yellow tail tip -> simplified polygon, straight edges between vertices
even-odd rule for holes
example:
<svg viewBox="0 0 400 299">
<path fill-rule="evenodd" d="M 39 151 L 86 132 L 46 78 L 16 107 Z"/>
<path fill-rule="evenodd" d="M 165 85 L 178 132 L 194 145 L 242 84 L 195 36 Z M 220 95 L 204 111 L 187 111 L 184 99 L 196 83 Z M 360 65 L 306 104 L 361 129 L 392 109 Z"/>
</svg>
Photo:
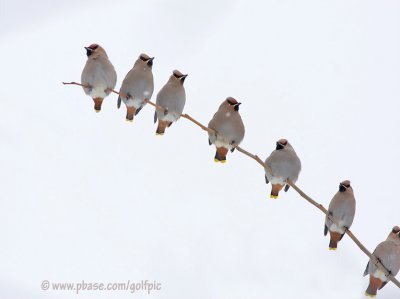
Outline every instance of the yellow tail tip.
<svg viewBox="0 0 400 299">
<path fill-rule="evenodd" d="M 279 197 L 275 195 L 270 195 L 270 198 L 273 199 L 277 199 Z"/>
<path fill-rule="evenodd" d="M 334 251 L 336 251 L 338 249 L 336 248 L 329 247 L 329 250 Z"/>
<path fill-rule="evenodd" d="M 163 133 L 155 133 L 156 136 L 163 136 L 165 134 Z"/>
<path fill-rule="evenodd" d="M 133 122 L 133 120 L 127 119 L 124 120 L 127 122 Z"/>
<path fill-rule="evenodd" d="M 97 113 L 100 113 L 101 110 L 97 110 L 95 109 L 96 114 Z"/>
<path fill-rule="evenodd" d="M 214 158 L 214 162 L 218 163 L 219 162 L 220 162 L 218 159 Z"/>
<path fill-rule="evenodd" d="M 220 160 L 220 163 L 224 163 L 222 164 L 226 163 L 226 160 Z"/>
<path fill-rule="evenodd" d="M 376 296 L 377 295 L 372 295 L 366 292 L 365 291 L 365 296 L 371 298 L 375 298 Z"/>
</svg>

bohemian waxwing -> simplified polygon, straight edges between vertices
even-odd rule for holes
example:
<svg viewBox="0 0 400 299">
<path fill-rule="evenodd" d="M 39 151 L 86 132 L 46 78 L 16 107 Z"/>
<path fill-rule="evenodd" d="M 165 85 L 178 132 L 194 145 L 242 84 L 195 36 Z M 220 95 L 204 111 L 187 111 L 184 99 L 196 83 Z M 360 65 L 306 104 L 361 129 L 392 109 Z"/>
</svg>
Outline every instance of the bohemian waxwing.
<svg viewBox="0 0 400 299">
<path fill-rule="evenodd" d="M 110 94 L 111 90 L 115 88 L 117 78 L 117 74 L 106 53 L 102 47 L 96 44 L 93 44 L 88 47 L 85 47 L 88 58 L 81 75 L 81 84 L 88 87 L 83 87 L 85 93 L 92 98 L 95 104 L 94 108 L 96 112 L 100 112 L 102 104 L 104 98 Z"/>
<path fill-rule="evenodd" d="M 156 104 L 166 109 L 165 111 L 160 111 L 156 109 L 154 117 L 154 122 L 158 121 L 158 125 L 156 133 L 158 135 L 163 135 L 165 131 L 166 127 L 170 127 L 172 123 L 177 121 L 180 117 L 183 111 L 185 104 L 186 99 L 185 90 L 183 84 L 187 75 L 182 74 L 179 70 L 174 70 L 172 74 L 167 82 L 162 88 L 157 95 Z"/>
<path fill-rule="evenodd" d="M 334 218 L 336 223 L 334 223 L 327 217 L 325 217 L 325 222 L 324 235 L 326 236 L 329 229 L 330 235 L 329 250 L 336 250 L 338 242 L 341 240 L 347 229 L 349 229 L 353 222 L 355 214 L 356 207 L 356 203 L 353 191 L 353 189 L 350 184 L 350 181 L 346 180 L 341 182 L 339 186 L 339 190 L 334 196 L 329 204 L 328 213 Z"/>
<path fill-rule="evenodd" d="M 301 169 L 301 164 L 300 160 L 297 155 L 290 143 L 285 139 L 281 139 L 276 142 L 276 148 L 265 161 L 270 169 L 265 168 L 265 175 L 266 185 L 271 181 L 272 186 L 270 198 L 278 198 L 279 192 L 283 187 L 286 184 L 285 188 L 285 192 L 289 189 L 289 185 L 285 183 L 289 178 L 294 184 L 297 180 Z M 269 171 L 272 170 L 272 173 Z"/>
<path fill-rule="evenodd" d="M 374 251 L 373 254 L 383 265 L 390 273 L 392 276 L 396 276 L 400 269 L 400 233 L 395 234 L 392 230 L 387 239 L 379 244 Z M 377 267 L 371 259 L 365 268 L 364 276 L 370 274 L 369 284 L 366 290 L 365 295 L 369 297 L 375 297 L 378 289 L 382 289 L 387 283 L 389 281 L 384 272 Z M 396 235 L 395 239 L 392 233 Z"/>
<path fill-rule="evenodd" d="M 134 64 L 133 68 L 127 74 L 122 83 L 120 90 L 120 95 L 118 99 L 117 107 L 120 108 L 121 100 L 123 101 L 127 108 L 126 121 L 133 121 L 134 115 L 137 115 L 144 106 L 146 104 L 145 100 L 150 100 L 153 93 L 154 88 L 154 84 L 152 70 L 153 61 L 154 57 L 150 57 L 145 54 L 141 54 Z"/>
<path fill-rule="evenodd" d="M 241 103 L 237 102 L 235 98 L 229 97 L 223 101 L 218 110 L 214 115 L 207 127 L 217 132 L 215 134 L 209 133 L 209 145 L 214 144 L 216 148 L 216 152 L 214 161 L 217 162 L 225 163 L 228 150 L 234 151 L 235 147 L 239 145 L 244 138 L 245 130 L 239 111 L 239 106 Z"/>
</svg>

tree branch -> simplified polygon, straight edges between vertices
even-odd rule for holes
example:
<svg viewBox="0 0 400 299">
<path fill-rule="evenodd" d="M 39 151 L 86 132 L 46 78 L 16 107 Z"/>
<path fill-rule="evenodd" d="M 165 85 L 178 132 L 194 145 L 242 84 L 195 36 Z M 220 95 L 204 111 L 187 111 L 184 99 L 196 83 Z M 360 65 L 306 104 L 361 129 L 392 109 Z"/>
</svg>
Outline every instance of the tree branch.
<svg viewBox="0 0 400 299">
<path fill-rule="evenodd" d="M 400 288 L 400 282 L 394 277 L 390 273 L 376 257 L 358 240 L 350 230 L 346 230 L 345 234 L 346 233 L 360 249 L 362 251 L 371 259 L 378 268 L 384 272 L 387 278 L 393 282 L 396 286 Z M 298 194 L 310 203 L 321 211 L 333 222 L 337 224 L 336 220 L 330 215 L 325 207 L 314 200 L 306 194 L 290 180 L 287 180 L 287 184 L 291 186 Z M 272 173 L 271 168 L 267 165 L 256 155 L 252 154 L 239 146 L 234 147 L 240 152 L 249 157 L 253 159 L 258 163 L 265 169 Z M 198 126 L 203 130 L 211 134 L 216 134 L 216 131 L 205 126 L 198 121 L 187 114 L 182 114 L 181 117 L 185 118 L 192 122 Z M 145 102 L 149 104 L 157 109 L 161 111 L 165 111 L 165 108 L 154 103 L 149 100 L 145 99 Z M 91 87 L 74 82 L 67 83 L 63 82 L 64 85 L 76 85 L 88 88 Z M 122 93 L 120 93 L 112 89 L 108 89 L 113 93 L 127 97 Z"/>
</svg>

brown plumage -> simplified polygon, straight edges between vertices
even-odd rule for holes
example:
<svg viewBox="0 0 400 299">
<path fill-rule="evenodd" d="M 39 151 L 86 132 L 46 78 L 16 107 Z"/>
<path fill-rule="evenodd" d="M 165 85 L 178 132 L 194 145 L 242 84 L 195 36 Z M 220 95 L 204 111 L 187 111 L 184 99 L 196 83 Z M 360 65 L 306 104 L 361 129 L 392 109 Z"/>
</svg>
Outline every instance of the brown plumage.
<svg viewBox="0 0 400 299">
<path fill-rule="evenodd" d="M 88 47 L 85 47 L 88 59 L 82 72 L 81 81 L 85 93 L 91 97 L 95 103 L 94 108 L 96 112 L 100 112 L 102 105 L 103 99 L 111 93 L 111 89 L 114 89 L 117 80 L 117 76 L 114 68 L 110 61 L 104 49 L 100 46 L 96 44 L 93 44 Z"/>
<path fill-rule="evenodd" d="M 337 232 L 330 231 L 330 238 L 329 249 L 332 250 L 336 250 L 337 248 L 338 243 L 341 239 L 343 235 Z"/>
<path fill-rule="evenodd" d="M 216 152 L 214 161 L 217 162 L 225 163 L 228 150 L 234 151 L 235 147 L 241 143 L 244 137 L 245 129 L 239 111 L 240 103 L 235 99 L 229 96 L 219 107 L 218 111 L 214 115 L 208 125 L 209 128 L 215 131 L 215 133 L 209 132 L 209 145 L 214 144 L 216 148 Z"/>
<path fill-rule="evenodd" d="M 279 194 L 279 193 L 282 189 L 284 185 L 278 184 L 272 184 L 271 192 L 270 194 L 270 198 L 274 198 L 274 199 L 278 198 Z"/>
<path fill-rule="evenodd" d="M 372 275 L 370 275 L 369 284 L 366 290 L 365 295 L 369 297 L 375 297 L 377 294 L 378 289 L 381 289 L 383 286 L 383 281 L 378 278 L 377 278 Z"/>
<path fill-rule="evenodd" d="M 171 125 L 172 123 L 172 122 L 160 120 L 159 118 L 158 123 L 158 124 L 156 132 L 157 135 L 163 135 L 165 133 L 165 129 Z"/>
<path fill-rule="evenodd" d="M 224 147 L 218 147 L 216 148 L 215 161 L 218 162 L 224 163 L 226 162 L 226 158 L 228 151 L 228 149 Z"/>
</svg>

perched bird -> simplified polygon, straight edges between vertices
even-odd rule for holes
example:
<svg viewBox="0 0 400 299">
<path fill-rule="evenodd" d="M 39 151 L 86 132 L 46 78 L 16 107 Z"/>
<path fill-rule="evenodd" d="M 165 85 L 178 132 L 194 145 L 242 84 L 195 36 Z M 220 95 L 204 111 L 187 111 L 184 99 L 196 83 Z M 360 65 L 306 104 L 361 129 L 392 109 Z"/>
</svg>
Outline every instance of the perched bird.
<svg viewBox="0 0 400 299">
<path fill-rule="evenodd" d="M 328 213 L 330 215 L 334 218 L 337 224 L 333 223 L 326 215 L 325 219 L 325 223 L 324 234 L 326 236 L 329 229 L 330 235 L 329 250 L 336 250 L 338 243 L 342 238 L 347 229 L 349 229 L 353 222 L 355 214 L 356 207 L 356 203 L 353 191 L 353 189 L 350 184 L 350 181 L 346 180 L 341 182 L 339 186 L 339 190 L 334 196 L 329 204 Z"/>
<path fill-rule="evenodd" d="M 127 108 L 126 121 L 133 121 L 134 115 L 137 115 L 144 106 L 146 104 L 145 100 L 150 100 L 154 90 L 154 83 L 152 71 L 153 61 L 154 57 L 150 57 L 145 54 L 141 54 L 134 64 L 133 68 L 129 71 L 122 83 L 120 90 L 120 95 L 118 99 L 117 107 L 120 108 L 122 99 Z"/>
<path fill-rule="evenodd" d="M 165 111 L 160 111 L 156 109 L 154 117 L 154 124 L 158 120 L 158 125 L 156 133 L 158 135 L 164 135 L 166 127 L 170 126 L 179 119 L 183 111 L 185 104 L 186 99 L 185 90 L 183 84 L 187 76 L 183 74 L 178 70 L 174 70 L 172 74 L 167 82 L 162 88 L 157 95 L 156 104 L 166 109 Z"/>
<path fill-rule="evenodd" d="M 270 198 L 278 198 L 279 193 L 285 184 L 285 193 L 291 187 L 285 183 L 289 178 L 294 184 L 297 180 L 301 169 L 301 164 L 300 160 L 297 155 L 290 143 L 285 139 L 281 139 L 276 142 L 276 148 L 265 161 L 265 162 L 270 169 L 265 168 L 265 175 L 266 185 L 271 181 L 272 186 Z"/>
<path fill-rule="evenodd" d="M 96 112 L 100 112 L 102 104 L 104 98 L 110 94 L 111 90 L 115 88 L 117 78 L 117 74 L 106 53 L 102 47 L 96 44 L 93 44 L 88 47 L 85 47 L 88 58 L 81 75 L 81 83 L 83 86 L 84 92 L 92 98 L 95 104 L 94 108 Z"/>
<path fill-rule="evenodd" d="M 389 272 L 392 276 L 396 276 L 400 269 L 400 233 L 395 234 L 392 230 L 387 239 L 379 244 L 374 251 L 373 254 L 383 265 Z M 369 297 L 374 297 L 377 295 L 377 291 L 383 288 L 387 284 L 388 280 L 384 272 L 375 265 L 374 261 L 370 260 L 364 272 L 364 276 L 370 274 L 369 284 L 366 290 L 365 295 Z"/>
<path fill-rule="evenodd" d="M 209 145 L 214 144 L 216 148 L 216 152 L 214 161 L 217 162 L 225 163 L 228 150 L 234 151 L 235 147 L 239 145 L 244 138 L 245 130 L 239 111 L 239 105 L 242 105 L 237 100 L 229 96 L 219 107 L 218 111 L 214 115 L 207 127 L 217 132 L 215 134 L 209 133 Z"/>
</svg>

